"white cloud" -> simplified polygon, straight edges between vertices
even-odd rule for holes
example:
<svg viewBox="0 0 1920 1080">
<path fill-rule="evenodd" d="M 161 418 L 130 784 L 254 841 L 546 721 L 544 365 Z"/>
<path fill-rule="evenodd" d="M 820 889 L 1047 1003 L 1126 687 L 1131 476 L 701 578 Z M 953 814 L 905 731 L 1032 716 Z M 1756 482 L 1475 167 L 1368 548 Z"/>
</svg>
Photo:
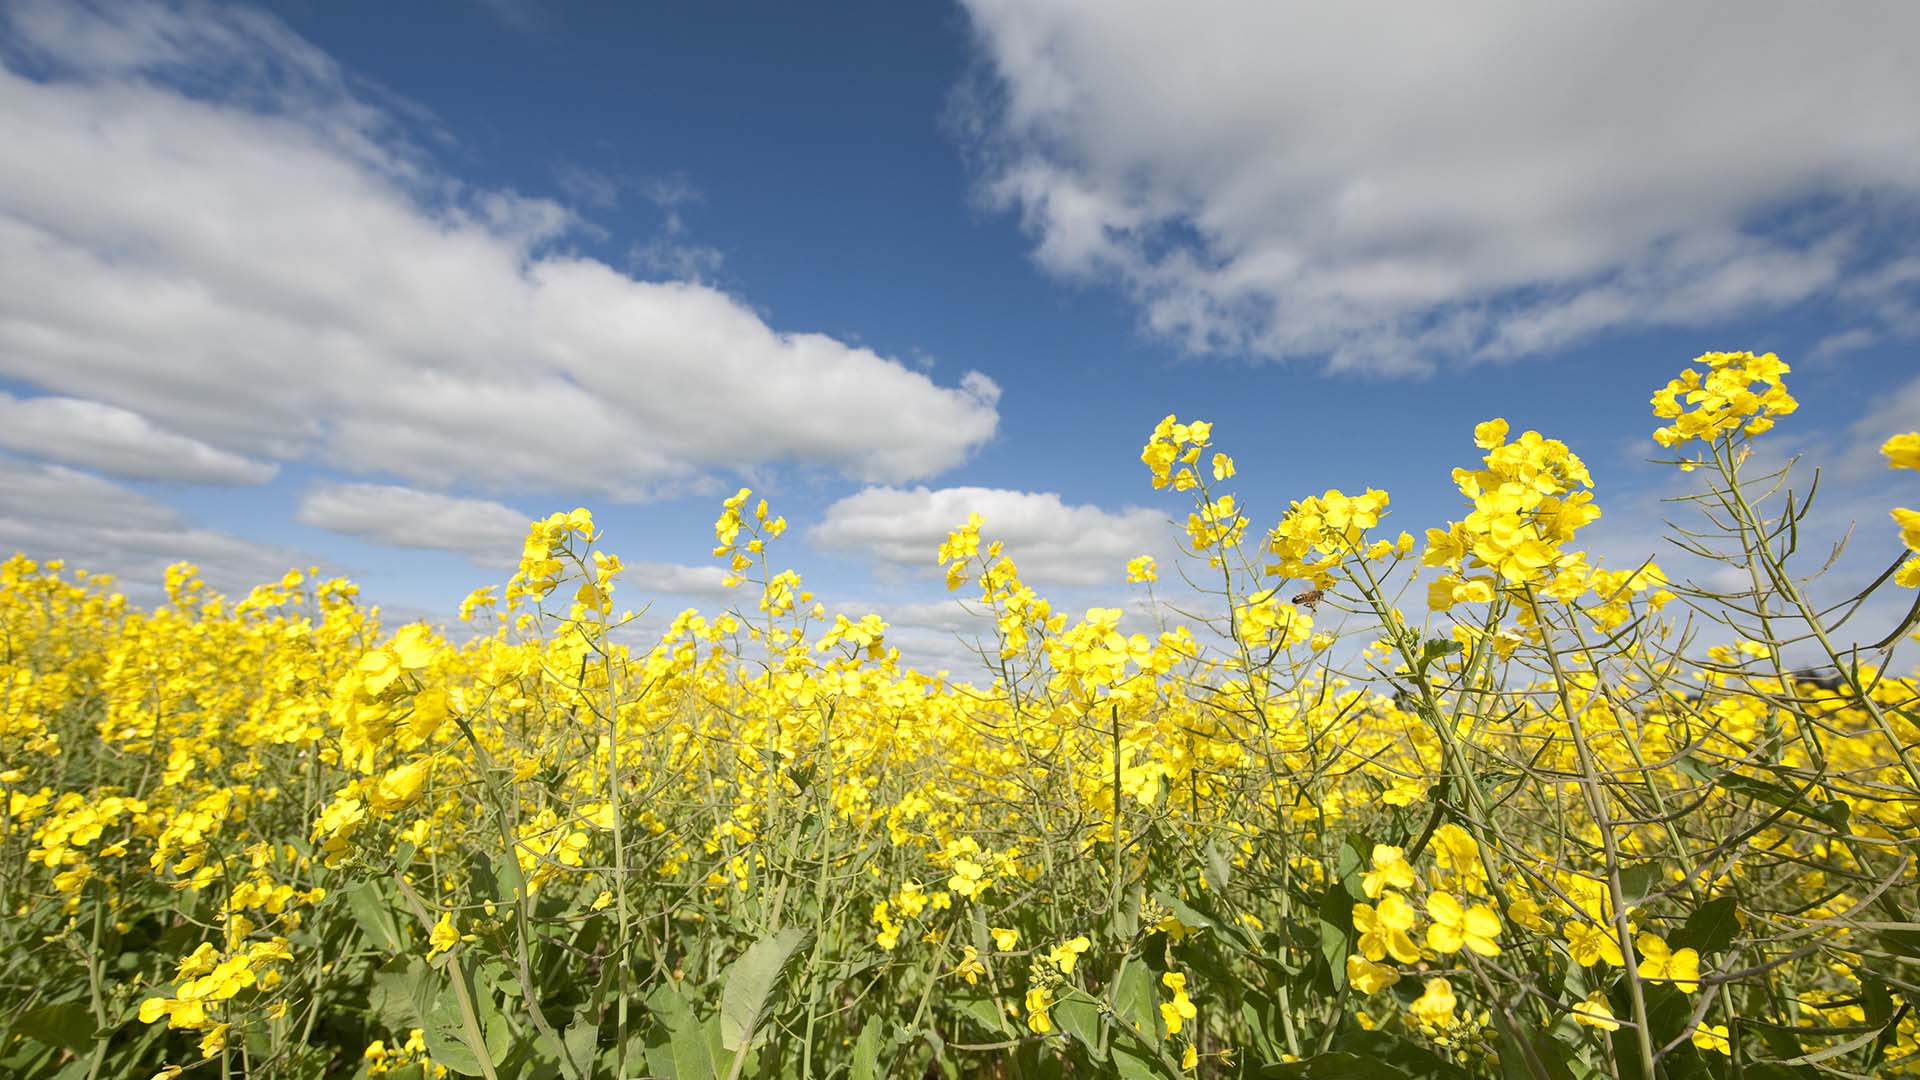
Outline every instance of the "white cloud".
<svg viewBox="0 0 1920 1080">
<path fill-rule="evenodd" d="M 742 596 L 744 587 L 730 588 L 722 584 L 728 575 L 721 567 L 709 565 L 691 565 L 643 561 L 639 562 L 625 562 L 620 581 L 622 596 L 637 592 L 642 601 L 659 594 L 729 603 Z"/>
<path fill-rule="evenodd" d="M 0 50 L 0 142 L 35 152 L 0 155 L 0 377 L 138 413 L 155 425 L 252 458 L 311 461 L 429 488 L 474 487 L 502 494 L 562 487 L 624 499 L 699 483 L 717 473 L 790 463 L 893 484 L 954 467 L 996 431 L 998 387 L 975 372 L 946 387 L 899 362 L 822 334 L 776 331 L 744 301 L 699 283 L 640 281 L 563 246 L 577 219 L 555 202 L 466 187 L 397 135 L 417 112 L 361 85 L 269 16 L 226 7 L 129 5 L 101 18 L 84 5 L 30 3 L 9 8 L 13 51 Z M 168 87 L 173 76 L 191 82 L 198 97 Z"/>
<path fill-rule="evenodd" d="M 553 167 L 554 178 L 562 193 L 577 202 L 596 209 L 611 209 L 617 206 L 620 200 L 621 186 L 615 178 L 603 172 L 569 162 L 562 162 Z"/>
<path fill-rule="evenodd" d="M 305 493 L 295 515 L 300 523 L 391 547 L 443 550 L 464 554 L 481 567 L 505 568 L 516 565 L 533 516 L 496 501 L 427 492 L 396 485 L 361 483 L 322 483 Z M 740 594 L 721 584 L 727 575 L 720 566 L 640 561 L 625 562 L 620 581 L 623 596 L 634 596 L 630 603 L 641 603 L 660 595 L 727 602 Z"/>
<path fill-rule="evenodd" d="M 130 478 L 206 484 L 262 484 L 274 478 L 278 467 L 224 451 L 196 439 L 157 427 L 135 412 L 96 402 L 53 396 L 18 398 L 0 392 L 0 447 L 47 459 L 84 466 Z"/>
<path fill-rule="evenodd" d="M 495 501 L 449 496 L 400 486 L 365 483 L 323 483 L 306 492 L 297 508 L 296 519 L 299 523 L 393 547 L 445 550 L 463 553 L 476 563 L 488 566 L 516 566 L 532 517 Z"/>
<path fill-rule="evenodd" d="M 61 558 L 72 567 L 117 575 L 128 587 L 151 595 L 159 590 L 167 565 L 184 560 L 197 564 L 207 582 L 231 594 L 280 577 L 290 568 L 310 566 L 314 559 L 297 551 L 258 544 L 221 532 L 192 526 L 175 511 L 133 491 L 86 472 L 57 465 L 32 463 L 0 454 L 0 552 L 22 552 L 39 559 Z"/>
<path fill-rule="evenodd" d="M 716 248 L 702 245 L 681 243 L 662 235 L 636 245 L 630 251 L 633 264 L 650 275 L 672 280 L 702 282 L 715 278 L 724 263 L 724 254 Z"/>
<path fill-rule="evenodd" d="M 1908 223 L 1920 182 L 1920 76 L 1907 44 L 1920 35 L 1920 5 L 1864 4 L 1839 20 L 1820 8 L 1778 1 L 1728 7 L 1637 2 L 1582 7 L 1510 5 L 1278 4 L 1246 0 L 1175 6 L 1139 0 L 967 0 L 988 75 L 964 103 L 989 202 L 1016 211 L 1035 238 L 1037 261 L 1068 279 L 1118 282 L 1139 305 L 1145 325 L 1194 349 L 1326 358 L 1331 367 L 1416 372 L 1447 356 L 1500 357 L 1543 351 L 1622 324 L 1696 325 L 1829 294 L 1876 269 L 1850 209 L 1875 204 Z M 1913 313 L 1913 282 L 1892 282 L 1903 291 L 1856 301 L 1885 320 Z"/>
<path fill-rule="evenodd" d="M 1868 329 L 1858 327 L 1826 335 L 1817 341 L 1809 351 L 1809 360 L 1816 362 L 1825 361 L 1872 346 L 1880 340 L 1881 335 Z"/>
<path fill-rule="evenodd" d="M 1920 478 L 1911 473 L 1892 470 L 1881 448 L 1890 437 L 1920 429 L 1920 376 L 1910 374 L 1910 369 L 1897 373 L 1860 370 L 1859 377 L 1871 381 L 1876 389 L 1872 403 L 1859 419 L 1849 426 L 1844 453 L 1832 456 L 1830 473 L 1842 482 L 1886 489 L 1887 493 L 1906 492 L 1909 499 L 1920 503 Z"/>
<path fill-rule="evenodd" d="M 938 545 L 973 512 L 983 516 L 982 541 L 1000 540 L 1028 583 L 1076 586 L 1109 583 L 1123 578 L 1126 561 L 1142 553 L 1161 553 L 1168 548 L 1169 527 L 1161 514 L 1133 507 L 1116 513 L 1088 505 L 1068 505 L 1056 494 L 973 487 L 919 488 L 871 487 L 833 503 L 806 536 L 814 548 L 854 553 L 892 567 L 935 574 Z"/>
</svg>

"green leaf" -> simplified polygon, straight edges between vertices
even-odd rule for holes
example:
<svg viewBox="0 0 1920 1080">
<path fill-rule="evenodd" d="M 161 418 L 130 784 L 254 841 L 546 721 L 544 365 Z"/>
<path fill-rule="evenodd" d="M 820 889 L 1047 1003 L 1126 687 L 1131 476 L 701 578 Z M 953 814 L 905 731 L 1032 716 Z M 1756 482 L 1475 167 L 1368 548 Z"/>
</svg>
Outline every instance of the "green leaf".
<svg viewBox="0 0 1920 1080">
<path fill-rule="evenodd" d="M 998 1037 L 1005 1033 L 999 1008 L 984 987 L 970 986 L 944 997 L 944 1003 L 953 1007 L 979 1024 L 988 1035 Z"/>
<path fill-rule="evenodd" d="M 1131 1041 L 1127 1040 L 1115 1044 L 1112 1051 L 1112 1059 L 1115 1071 L 1122 1080 L 1174 1080 L 1161 1065 L 1157 1057 L 1144 1051 Z"/>
<path fill-rule="evenodd" d="M 1241 927 L 1209 910 L 1209 901 L 1198 896 L 1185 900 L 1169 891 L 1154 893 L 1155 898 L 1186 926 L 1193 928 L 1210 928 L 1221 942 L 1242 952 L 1253 952 L 1256 946 Z"/>
<path fill-rule="evenodd" d="M 868 1020 L 857 1038 L 853 1052 L 849 1080 L 876 1080 L 875 1076 L 882 1037 L 880 1020 L 876 1017 Z"/>
<path fill-rule="evenodd" d="M 1838 831 L 1849 832 L 1850 806 L 1842 801 L 1820 801 L 1809 798 L 1787 787 L 1738 773 L 1726 773 L 1718 777 L 1717 782 L 1725 789 L 1774 806 L 1801 814 L 1819 821 Z"/>
<path fill-rule="evenodd" d="M 740 1052 L 750 1046 L 772 992 L 784 968 L 793 955 L 811 939 L 811 932 L 789 927 L 758 940 L 730 967 L 723 986 L 720 1019 L 721 1044 L 725 1049 Z"/>
<path fill-rule="evenodd" d="M 483 1048 L 490 1061 L 497 1064 L 505 1059 L 512 1047 L 512 1032 L 491 991 L 485 989 L 473 988 L 473 998 L 476 1016 L 482 1026 Z"/>
<path fill-rule="evenodd" d="M 1353 902 L 1363 902 L 1369 899 L 1365 894 L 1364 879 L 1366 873 L 1371 867 L 1371 854 L 1375 843 L 1364 835 L 1356 834 L 1348 837 L 1346 843 L 1336 852 L 1338 880 Z"/>
<path fill-rule="evenodd" d="M 1232 875 L 1231 847 L 1224 837 L 1216 835 L 1208 840 L 1205 850 L 1207 865 L 1207 883 L 1216 891 L 1224 891 L 1229 885 Z"/>
<path fill-rule="evenodd" d="M 43 1044 L 82 1053 L 93 1044 L 96 1026 L 94 1016 L 86 1005 L 78 1001 L 69 1001 L 41 1006 L 26 1013 L 16 1022 L 14 1030 Z"/>
<path fill-rule="evenodd" d="M 646 1052 L 648 1072 L 669 1080 L 715 1080 L 715 1068 L 701 1026 L 686 1001 L 672 984 L 662 982 L 647 999 L 647 1004 L 661 1023 L 650 1032 Z"/>
<path fill-rule="evenodd" d="M 1028 1039 L 1022 1041 L 1014 1052 L 1015 1069 L 1013 1075 L 1031 1080 L 1062 1080 L 1063 1068 L 1060 1056 L 1050 1052 L 1045 1040 Z"/>
<path fill-rule="evenodd" d="M 1437 660 L 1463 652 L 1464 647 L 1461 642 L 1448 638 L 1431 638 L 1424 642 L 1420 659 L 1420 664 L 1423 669 Z"/>
<path fill-rule="evenodd" d="M 1123 972 L 1115 989 L 1114 1006 L 1117 1013 L 1150 1039 L 1157 1039 L 1160 1033 L 1158 1004 L 1152 972 L 1141 962 L 1129 962 Z"/>
<path fill-rule="evenodd" d="M 1273 998 L 1259 989 L 1247 987 L 1243 992 L 1240 1010 L 1241 1020 L 1254 1039 L 1256 1049 L 1265 1057 L 1279 1057 L 1285 1048 L 1275 1036 L 1279 1025 L 1274 1018 L 1277 1014 L 1277 1007 Z"/>
<path fill-rule="evenodd" d="M 1293 1062 L 1275 1063 L 1261 1066 L 1254 1074 L 1266 1080 L 1408 1080 L 1413 1075 L 1380 1059 L 1341 1051 L 1334 1051 Z"/>
<path fill-rule="evenodd" d="M 1393 1065 L 1406 1074 L 1426 1080 L 1468 1080 L 1467 1071 L 1442 1059 L 1425 1047 L 1385 1032 L 1354 1029 L 1343 1033 L 1335 1039 L 1330 1049 L 1353 1054 Z"/>
<path fill-rule="evenodd" d="M 1690 915 L 1681 929 L 1675 932 L 1669 943 L 1673 949 L 1692 948 L 1702 956 L 1723 951 L 1731 945 L 1740 929 L 1737 913 L 1737 903 L 1732 896 L 1724 896 L 1704 903 Z"/>
<path fill-rule="evenodd" d="M 1346 958 L 1352 951 L 1354 932 L 1352 921 L 1352 900 L 1345 888 L 1337 883 L 1323 893 L 1318 908 L 1319 948 L 1327 967 L 1334 992 L 1344 988 L 1347 982 Z"/>
<path fill-rule="evenodd" d="M 443 988 L 428 1017 L 423 1034 L 428 1053 L 434 1062 L 462 1075 L 475 1076 L 484 1075 L 479 1055 L 468 1041 L 463 1016 L 454 987 L 450 983 Z M 486 1051 L 483 1044 L 479 1052 Z"/>
<path fill-rule="evenodd" d="M 591 1077 L 598 1044 L 599 1028 L 593 1017 L 584 1010 L 577 1014 L 562 1036 L 562 1070 L 568 1075 L 586 1080 Z"/>
<path fill-rule="evenodd" d="M 1500 1057 L 1502 1068 L 1509 1080 L 1574 1080 L 1564 1048 L 1550 1037 L 1535 1038 L 1514 1025 L 1504 1006 L 1491 1010 L 1493 1019 L 1501 1034 L 1502 1050 Z"/>
<path fill-rule="evenodd" d="M 1101 1048 L 1100 1038 L 1102 1022 L 1102 1015 L 1097 1005 L 1081 998 L 1070 998 L 1055 1002 L 1051 1009 L 1051 1015 L 1055 1024 L 1085 1047 L 1090 1058 L 1097 1064 L 1106 1060 Z"/>
<path fill-rule="evenodd" d="M 1629 908 L 1642 904 L 1648 897 L 1658 890 L 1665 876 L 1661 864 L 1649 862 L 1622 869 L 1619 874 L 1622 894 L 1625 905 Z"/>
<path fill-rule="evenodd" d="M 425 1027 L 437 994 L 436 980 L 429 966 L 418 955 L 404 958 L 395 958 L 374 973 L 368 999 L 370 1011 L 389 1032 L 403 1032 L 416 1027 Z"/>
<path fill-rule="evenodd" d="M 373 881 L 362 881 L 343 890 L 351 915 L 370 943 L 390 954 L 397 954 L 404 951 L 397 924 L 390 909 Z"/>
</svg>

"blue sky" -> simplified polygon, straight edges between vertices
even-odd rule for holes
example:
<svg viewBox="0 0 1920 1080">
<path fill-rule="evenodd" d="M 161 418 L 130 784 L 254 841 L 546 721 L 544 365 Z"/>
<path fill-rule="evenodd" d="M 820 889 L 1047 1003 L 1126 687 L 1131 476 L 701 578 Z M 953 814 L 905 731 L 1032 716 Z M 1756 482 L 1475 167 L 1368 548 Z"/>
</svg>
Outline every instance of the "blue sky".
<svg viewBox="0 0 1920 1080">
<path fill-rule="evenodd" d="M 927 656 L 950 657 L 931 549 L 950 518 L 976 507 L 1068 605 L 1119 599 L 1125 554 L 1167 542 L 1160 520 L 1185 509 L 1147 486 L 1138 447 L 1161 415 L 1213 418 L 1258 521 L 1325 487 L 1389 489 L 1398 525 L 1417 532 L 1459 513 L 1447 471 L 1470 461 L 1472 425 L 1495 414 L 1567 441 L 1591 463 L 1606 510 L 1595 543 L 1621 561 L 1652 550 L 1667 471 L 1650 466 L 1648 395 L 1705 349 L 1777 350 L 1804 405 L 1774 442 L 1833 464 L 1835 516 L 1864 522 L 1858 569 L 1884 560 L 1899 478 L 1872 467 L 1879 438 L 1920 424 L 1920 261 L 1910 257 L 1920 188 L 1920 80 L 1900 53 L 1920 10 L 1861 4 L 1848 23 L 1765 3 L 1731 26 L 1710 11 L 1623 4 L 1570 16 L 1494 4 L 1384 18 L 1364 5 L 1118 4 L 544 5 L 500 3 L 0 4 L 0 545 L 117 570 L 136 588 L 174 558 L 194 559 L 229 588 L 312 559 L 357 576 L 369 597 L 405 613 L 446 613 L 471 587 L 500 579 L 520 519 L 585 503 L 666 607 L 717 605 L 708 529 L 719 498 L 743 482 L 766 492 L 794 524 L 786 555 L 830 603 L 880 607 Z M 1698 75 L 1732 59 L 1801 73 L 1744 85 Z"/>
</svg>

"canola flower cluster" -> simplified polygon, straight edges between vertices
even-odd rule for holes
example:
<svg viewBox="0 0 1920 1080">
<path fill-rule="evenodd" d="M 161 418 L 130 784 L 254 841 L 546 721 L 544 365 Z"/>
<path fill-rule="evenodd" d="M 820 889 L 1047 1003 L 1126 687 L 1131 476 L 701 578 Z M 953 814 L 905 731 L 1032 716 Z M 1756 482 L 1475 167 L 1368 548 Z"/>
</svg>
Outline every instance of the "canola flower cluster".
<svg viewBox="0 0 1920 1080">
<path fill-rule="evenodd" d="M 678 1077 L 1189 1075 L 1478 1077 L 1919 1075 L 1920 683 L 1890 666 L 1912 616 L 1877 650 L 1846 646 L 1790 570 L 1791 531 L 1808 509 L 1744 474 L 1750 441 L 1795 408 L 1778 357 L 1711 353 L 1653 398 L 1659 441 L 1705 475 L 1719 534 L 1693 533 L 1697 549 L 1751 575 L 1752 591 L 1719 596 L 1646 564 L 1604 569 L 1576 543 L 1600 513 L 1588 468 L 1565 443 L 1491 419 L 1472 432 L 1479 462 L 1453 470 L 1463 516 L 1416 534 L 1392 527 L 1388 493 L 1329 491 L 1293 502 L 1263 535 L 1228 484 L 1239 472 L 1206 422 L 1162 421 L 1141 453 L 1153 487 L 1192 499 L 1183 545 L 1203 595 L 1166 603 L 1153 557 L 1124 567 L 1158 619 L 1148 630 L 1122 607 L 1056 612 L 976 515 L 932 553 L 981 622 L 979 678 L 907 669 L 879 616 L 832 614 L 772 555 L 787 523 L 747 489 L 724 501 L 713 548 L 742 600 L 725 612 L 682 611 L 651 636 L 616 602 L 623 568 L 585 509 L 533 522 L 516 574 L 461 604 L 462 633 L 383 625 L 350 582 L 295 571 L 234 601 L 181 565 L 168 574 L 165 603 L 136 608 L 105 578 L 16 556 L 0 568 L 0 1068 L 12 1076 Z M 1894 509 L 1899 557 L 1873 589 L 1920 587 L 1920 510 Z M 1886 442 L 1891 467 L 1920 471 L 1920 432 Z M 1814 649 L 1830 671 L 1795 666 Z"/>
</svg>

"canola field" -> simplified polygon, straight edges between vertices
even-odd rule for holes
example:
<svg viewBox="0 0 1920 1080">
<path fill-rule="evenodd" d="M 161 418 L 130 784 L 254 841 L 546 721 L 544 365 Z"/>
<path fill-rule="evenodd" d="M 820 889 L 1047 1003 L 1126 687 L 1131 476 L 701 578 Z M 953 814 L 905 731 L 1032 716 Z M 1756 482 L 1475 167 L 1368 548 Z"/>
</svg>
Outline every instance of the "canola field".
<svg viewBox="0 0 1920 1080">
<path fill-rule="evenodd" d="M 984 669 L 964 682 L 904 667 L 879 617 L 825 612 L 781 561 L 782 517 L 746 490 L 723 503 L 714 550 L 739 590 L 733 610 L 680 613 L 663 635 L 637 634 L 613 545 L 583 509 L 533 523 L 513 579 L 467 598 L 457 634 L 383 625 L 349 582 L 293 572 L 242 597 L 218 596 L 182 565 L 150 610 L 77 568 L 16 557 L 0 565 L 0 1069 L 10 1077 L 758 1078 L 875 1077 L 1756 1078 L 1920 1076 L 1920 684 L 1913 671 L 1920 510 L 1861 522 L 1852 539 L 1886 569 L 1858 595 L 1835 598 L 1808 582 L 1828 553 L 1799 550 L 1811 475 L 1760 474 L 1751 449 L 1796 408 L 1774 355 L 1707 353 L 1653 397 L 1655 437 L 1698 494 L 1675 510 L 1694 560 L 1716 560 L 1744 584 L 1716 593 L 1651 563 L 1602 567 L 1580 545 L 1605 500 L 1569 446 L 1494 419 L 1460 435 L 1457 521 L 1398 523 L 1382 490 L 1305 497 L 1257 525 L 1235 496 L 1231 432 L 1168 417 L 1147 438 L 1142 476 L 1187 518 L 1180 565 L 1129 564 L 1138 610 L 1055 611 L 978 521 L 960 522 L 937 554 L 951 587 L 979 613 Z M 1890 467 L 1920 471 L 1918 432 L 1886 442 Z"/>
</svg>

